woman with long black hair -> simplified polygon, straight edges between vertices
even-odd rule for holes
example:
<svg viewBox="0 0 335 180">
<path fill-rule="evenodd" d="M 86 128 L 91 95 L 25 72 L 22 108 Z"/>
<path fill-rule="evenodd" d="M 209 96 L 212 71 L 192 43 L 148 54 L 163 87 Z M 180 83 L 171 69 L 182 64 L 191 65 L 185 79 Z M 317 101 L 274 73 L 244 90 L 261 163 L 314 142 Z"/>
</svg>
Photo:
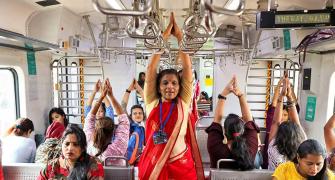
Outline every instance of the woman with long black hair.
<svg viewBox="0 0 335 180">
<path fill-rule="evenodd" d="M 207 146 L 210 157 L 211 164 L 211 168 L 217 168 L 217 161 L 220 159 L 233 159 L 235 162 L 224 162 L 220 164 L 220 168 L 225 168 L 245 170 L 254 169 L 254 161 L 258 148 L 258 138 L 257 134 L 259 131 L 259 129 L 253 120 L 252 116 L 245 97 L 243 93 L 239 89 L 237 85 L 237 80 L 234 76 L 227 85 L 219 95 L 214 117 L 214 121 L 206 130 L 208 137 Z M 232 92 L 239 100 L 242 114 L 242 118 L 235 114 L 229 114 L 225 120 L 224 125 L 224 135 L 221 123 L 222 119 L 224 115 L 224 107 L 227 96 Z"/>
<path fill-rule="evenodd" d="M 95 158 L 88 155 L 86 151 L 87 144 L 85 135 L 82 129 L 75 125 L 69 125 L 65 131 L 62 138 L 62 155 L 58 158 L 51 160 L 53 161 L 48 162 L 46 166 L 40 173 L 38 180 L 57 179 L 83 180 L 89 179 L 92 180 L 103 180 L 104 174 L 103 167 L 101 163 Z"/>
</svg>

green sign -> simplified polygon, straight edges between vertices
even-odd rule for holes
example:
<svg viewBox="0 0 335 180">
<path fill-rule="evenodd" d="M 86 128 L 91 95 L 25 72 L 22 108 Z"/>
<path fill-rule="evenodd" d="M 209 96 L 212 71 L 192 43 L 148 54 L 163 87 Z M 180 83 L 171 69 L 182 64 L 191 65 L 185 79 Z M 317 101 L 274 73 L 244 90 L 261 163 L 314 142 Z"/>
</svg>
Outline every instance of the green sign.
<svg viewBox="0 0 335 180">
<path fill-rule="evenodd" d="M 316 106 L 316 97 L 310 96 L 308 96 L 307 99 L 306 109 L 305 120 L 312 122 L 314 121 Z"/>
<path fill-rule="evenodd" d="M 37 74 L 36 67 L 35 52 L 33 51 L 28 50 L 27 53 L 27 57 L 28 73 L 30 75 L 35 75 Z"/>
<path fill-rule="evenodd" d="M 290 50 L 291 49 L 291 45 L 290 32 L 288 29 L 284 29 L 283 31 L 284 39 L 284 50 Z"/>
</svg>

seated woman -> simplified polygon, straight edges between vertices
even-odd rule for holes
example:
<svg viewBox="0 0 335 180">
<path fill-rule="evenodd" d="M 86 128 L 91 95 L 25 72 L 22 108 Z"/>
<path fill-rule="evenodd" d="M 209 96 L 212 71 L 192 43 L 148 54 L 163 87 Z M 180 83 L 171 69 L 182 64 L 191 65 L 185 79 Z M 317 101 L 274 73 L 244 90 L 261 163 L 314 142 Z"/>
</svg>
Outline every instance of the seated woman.
<svg viewBox="0 0 335 180">
<path fill-rule="evenodd" d="M 129 121 L 127 116 L 122 110 L 121 105 L 117 101 L 113 94 L 112 89 L 108 80 L 102 90 L 102 91 L 100 96 L 91 110 L 87 116 L 85 120 L 84 129 L 87 139 L 88 146 L 87 151 L 89 155 L 93 156 L 98 157 L 103 163 L 107 157 L 112 156 L 125 156 L 127 148 L 129 136 Z M 116 113 L 119 117 L 118 118 L 119 123 L 116 129 L 113 121 L 110 117 L 100 117 L 98 120 L 96 117 L 97 112 L 103 100 L 108 94 Z"/>
<path fill-rule="evenodd" d="M 39 180 L 60 179 L 73 179 L 77 180 L 82 179 L 103 180 L 104 176 L 104 172 L 102 164 L 95 158 L 88 155 L 86 151 L 86 146 L 87 146 L 85 134 L 84 134 L 83 130 L 76 125 L 69 125 L 65 131 L 61 141 L 62 141 L 62 155 L 58 158 L 52 160 L 48 162 L 45 168 L 41 170 L 40 174 L 37 179 Z"/>
<path fill-rule="evenodd" d="M 65 128 L 64 129 L 66 128 L 69 123 L 68 118 L 67 120 L 66 115 L 62 108 L 55 107 L 53 108 L 49 111 L 49 122 L 50 126 L 53 122 L 58 122 L 62 124 Z"/>
<path fill-rule="evenodd" d="M 131 112 L 129 117 L 130 121 L 130 136 L 128 144 L 127 153 L 127 157 L 129 164 L 133 165 L 136 164 L 141 154 L 144 147 L 145 133 L 144 123 L 145 117 L 143 107 L 140 105 L 135 105 L 131 107 Z M 143 91 L 135 79 L 134 79 L 124 94 L 121 104 L 122 108 L 123 108 L 124 112 L 127 112 L 127 106 L 129 98 L 131 91 L 135 90 L 140 93 L 143 98 Z"/>
<path fill-rule="evenodd" d="M 289 79 L 286 76 L 283 80 L 283 87 L 280 94 L 278 99 L 278 103 L 275 110 L 274 117 L 269 135 L 268 158 L 268 169 L 273 170 L 280 164 L 287 161 L 291 160 L 291 161 L 295 158 L 297 149 L 301 142 L 303 142 L 306 138 L 304 131 L 300 123 L 298 115 L 295 104 L 292 97 L 292 90 L 290 87 Z M 282 114 L 283 108 L 283 99 L 285 95 L 287 98 L 288 110 L 288 114 L 289 120 L 284 122 L 282 117 L 283 113 Z"/>
<path fill-rule="evenodd" d="M 292 161 L 288 161 L 279 165 L 275 170 L 274 174 L 272 176 L 274 180 L 322 180 L 326 179 L 331 180 L 335 179 L 334 174 L 327 168 L 326 153 L 324 149 L 321 144 L 317 140 L 309 139 L 300 144 L 298 148 L 296 158 Z"/>
<path fill-rule="evenodd" d="M 96 117 L 98 119 L 106 116 L 114 120 L 114 112 L 113 107 L 112 107 L 108 98 L 104 98 L 97 112 Z M 93 101 L 97 92 L 101 91 L 102 87 L 102 84 L 99 79 L 96 83 L 93 90 L 91 95 L 89 97 L 84 109 L 84 117 L 87 117 L 87 115 L 91 110 Z M 104 83 L 104 85 L 110 80 L 106 79 Z"/>
<path fill-rule="evenodd" d="M 207 93 L 208 92 L 203 91 L 200 93 L 200 97 L 198 101 L 198 106 L 202 105 L 201 104 L 210 106 L 211 102 L 209 99 L 209 97 Z M 203 109 L 199 107 L 198 109 L 199 115 L 200 117 L 205 116 L 209 116 L 209 111 L 205 109 Z"/>
<path fill-rule="evenodd" d="M 2 153 L 2 162 L 3 164 L 14 163 L 34 163 L 36 151 L 36 144 L 34 140 L 30 138 L 30 134 L 34 131 L 34 127 L 33 123 L 30 119 L 26 118 L 21 118 L 17 120 L 16 120 L 15 124 L 6 131 L 10 134 L 9 135 L 3 138 L 2 141 L 3 152 Z"/>
<path fill-rule="evenodd" d="M 208 134 L 207 146 L 208 150 L 210 156 L 211 168 L 217 168 L 217 161 L 220 159 L 232 159 L 236 161 L 232 163 L 224 162 L 220 164 L 220 168 L 225 168 L 245 170 L 252 169 L 254 168 L 254 162 L 255 158 L 258 148 L 258 138 L 257 134 L 259 130 L 258 126 L 254 122 L 244 94 L 239 90 L 236 77 L 234 76 L 223 90 L 219 95 L 214 117 L 214 122 L 205 130 Z M 226 119 L 224 123 L 224 136 L 221 123 L 224 113 L 224 107 L 227 96 L 232 92 L 239 100 L 242 114 L 242 118 L 235 114 L 229 114 Z M 227 140 L 224 144 L 223 140 Z"/>
<path fill-rule="evenodd" d="M 57 158 L 61 155 L 61 138 L 63 133 L 65 129 L 64 125 L 57 121 L 54 121 L 48 128 L 46 134 L 46 140 L 37 148 L 35 162 L 38 163 L 45 163 L 45 164 L 50 160 Z"/>
<path fill-rule="evenodd" d="M 180 51 L 179 54 L 183 69 L 183 78 L 179 79 L 178 72 L 174 69 L 166 69 L 157 74 L 157 68 L 160 61 L 161 53 L 154 54 L 152 57 L 147 69 L 144 90 L 144 101 L 146 105 L 146 109 L 148 116 L 146 123 L 146 131 L 145 135 L 146 141 L 146 146 L 138 164 L 139 175 L 139 179 L 204 179 L 202 164 L 191 122 L 189 119 L 189 108 L 191 103 L 192 93 L 192 66 L 189 55 Z M 167 40 L 171 33 L 177 38 L 179 43 L 183 40 L 181 31 L 178 27 L 172 14 L 170 18 L 170 22 L 163 35 L 164 40 Z"/>
<path fill-rule="evenodd" d="M 333 116 L 329 119 L 324 127 L 324 135 L 326 146 L 326 148 L 328 153 L 328 157 L 327 157 L 329 168 L 334 171 L 335 171 L 335 135 L 334 128 L 335 130 L 335 114 L 333 114 Z"/>
<path fill-rule="evenodd" d="M 281 78 L 278 82 L 277 86 L 275 88 L 271 103 L 268 107 L 267 111 L 266 112 L 266 134 L 264 142 L 264 146 L 262 154 L 263 160 L 262 168 L 267 169 L 268 167 L 268 152 L 269 139 L 269 135 L 271 128 L 271 123 L 272 125 L 275 109 L 278 103 L 278 100 L 280 92 L 280 88 L 282 84 L 283 80 L 283 78 Z M 284 122 L 288 120 L 288 109 L 286 105 L 283 105 L 282 117 L 282 121 Z M 292 97 L 293 102 L 296 102 L 296 106 L 295 104 L 298 114 L 300 109 L 300 108 L 297 102 L 297 99 L 294 93 L 293 87 L 291 87 Z"/>
</svg>

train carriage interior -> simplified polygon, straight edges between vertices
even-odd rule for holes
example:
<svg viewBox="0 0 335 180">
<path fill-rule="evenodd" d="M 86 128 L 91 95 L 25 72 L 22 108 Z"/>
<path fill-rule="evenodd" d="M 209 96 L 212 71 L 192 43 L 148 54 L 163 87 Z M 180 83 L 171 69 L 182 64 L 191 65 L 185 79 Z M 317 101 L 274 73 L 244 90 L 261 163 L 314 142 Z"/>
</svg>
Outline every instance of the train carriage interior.
<svg viewBox="0 0 335 180">
<path fill-rule="evenodd" d="M 267 130 L 272 125 L 266 123 L 267 113 L 275 93 L 277 85 L 283 76 L 287 78 L 296 97 L 295 103 L 299 105 L 298 117 L 308 139 L 316 139 L 325 147 L 324 127 L 335 112 L 335 12 L 332 0 L 40 0 L 1 0 L 0 5 L 0 115 L 0 134 L 2 135 L 21 117 L 30 118 L 34 125 L 33 131 L 29 137 L 38 145 L 44 142 L 46 132 L 49 125 L 49 110 L 56 106 L 63 109 L 70 124 L 76 124 L 83 128 L 85 119 L 85 106 L 96 86 L 96 81 L 109 79 L 116 100 L 120 102 L 129 85 L 134 79 L 139 80 L 141 72 L 146 72 L 154 53 L 161 53 L 158 70 L 171 68 L 182 71 L 183 64 L 178 58 L 179 50 L 190 56 L 193 72 L 199 85 L 200 98 L 196 100 L 198 118 L 194 130 L 206 178 L 211 179 L 272 179 L 273 170 L 257 169 L 246 171 L 212 168 L 207 144 L 208 136 L 206 130 L 213 122 L 217 105 L 220 100 L 218 96 L 233 77 L 237 78 L 239 87 L 249 106 L 254 123 L 259 127 L 259 145 L 264 144 Z M 2 179 L 36 179 L 43 166 L 37 163 L 2 163 Z M 104 166 L 105 179 L 139 179 L 137 167 L 126 163 L 125 167 Z M 239 99 L 230 94 L 225 98 L 224 119 L 230 112 L 242 116 Z M 168 28 L 172 11 L 176 22 L 183 34 L 181 41 L 176 38 L 164 39 L 164 31 Z M 144 98 L 134 91 L 130 93 L 127 112 L 130 112 L 133 105 L 138 104 L 145 106 Z M 114 109 L 114 121 L 117 126 L 121 122 Z M 101 93 L 97 92 L 96 101 Z M 6 148 L 2 143 L 1 148 Z"/>
</svg>

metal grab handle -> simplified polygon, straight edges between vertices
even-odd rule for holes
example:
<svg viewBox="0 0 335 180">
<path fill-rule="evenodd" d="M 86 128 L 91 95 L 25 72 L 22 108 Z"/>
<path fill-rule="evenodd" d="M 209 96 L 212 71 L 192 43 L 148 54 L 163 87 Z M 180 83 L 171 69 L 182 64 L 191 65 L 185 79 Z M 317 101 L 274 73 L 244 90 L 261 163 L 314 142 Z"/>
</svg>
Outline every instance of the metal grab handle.
<svg viewBox="0 0 335 180">
<path fill-rule="evenodd" d="M 108 8 L 101 6 L 101 3 L 100 5 L 99 0 L 92 0 L 94 8 L 98 11 L 106 15 L 110 15 L 127 16 L 137 16 L 148 15 L 150 12 L 152 8 L 152 0 L 147 0 L 146 6 L 145 6 L 143 11 L 131 10 L 122 10 L 114 9 L 110 7 Z"/>
<path fill-rule="evenodd" d="M 239 8 L 236 10 L 231 10 L 224 8 L 223 8 L 216 6 L 209 2 L 209 0 L 204 0 L 205 6 L 205 8 L 212 12 L 216 12 L 215 13 L 228 15 L 235 16 L 241 15 L 244 11 L 245 7 L 245 0 L 240 0 Z"/>
<path fill-rule="evenodd" d="M 134 18 L 128 23 L 126 31 L 129 36 L 129 37 L 139 39 L 155 39 L 159 37 L 160 33 L 158 33 L 151 35 L 145 34 L 145 32 L 142 34 L 138 34 L 136 31 L 137 28 L 133 27 L 134 24 L 135 26 L 135 18 Z M 150 22 L 146 25 L 145 29 L 149 28 L 150 25 L 153 29 L 152 31 L 156 32 L 160 32 L 160 28 L 158 26 L 151 18 L 147 17 Z"/>
</svg>

